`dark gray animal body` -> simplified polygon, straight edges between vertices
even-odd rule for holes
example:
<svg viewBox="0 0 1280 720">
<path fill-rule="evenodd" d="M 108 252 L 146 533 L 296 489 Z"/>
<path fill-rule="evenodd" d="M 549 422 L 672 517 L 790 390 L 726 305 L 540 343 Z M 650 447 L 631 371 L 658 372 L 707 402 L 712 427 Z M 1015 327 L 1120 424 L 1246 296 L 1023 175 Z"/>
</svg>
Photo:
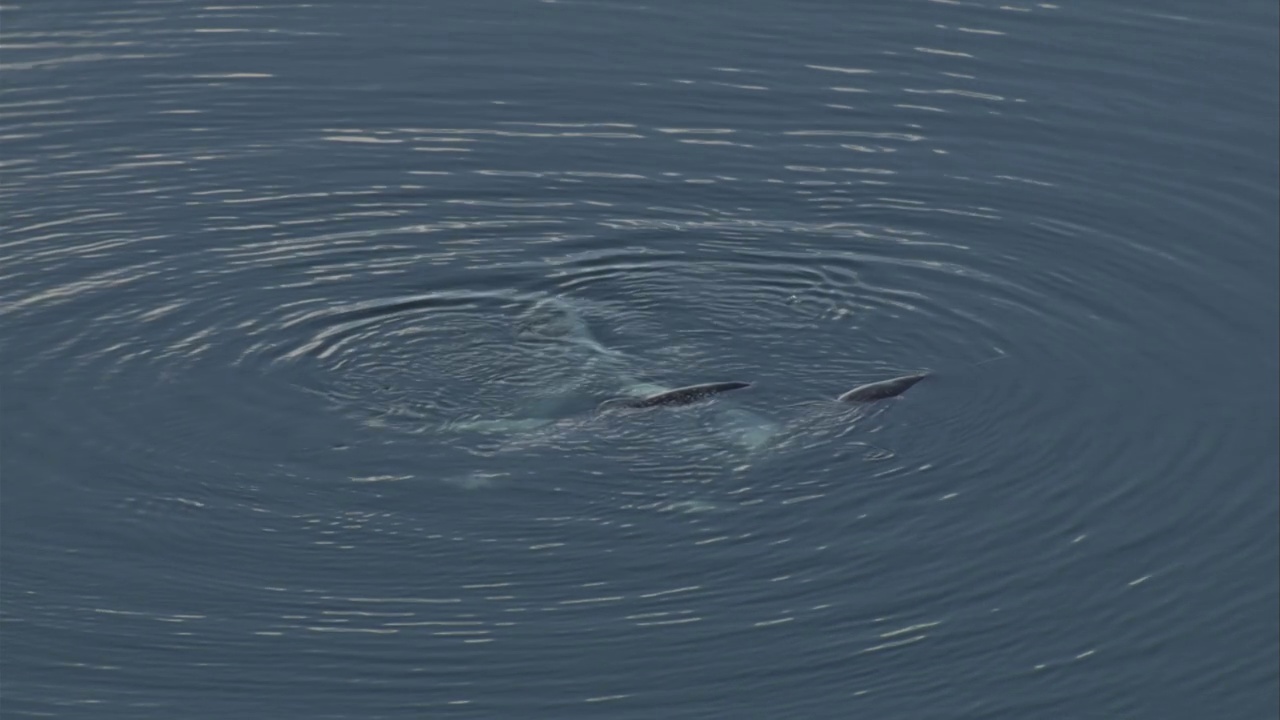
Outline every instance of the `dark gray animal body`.
<svg viewBox="0 0 1280 720">
<path fill-rule="evenodd" d="M 695 385 L 679 388 L 648 396 L 633 398 L 618 398 L 607 400 L 600 405 L 598 409 L 627 408 L 634 409 L 667 406 L 687 405 L 723 392 L 750 387 L 750 382 L 730 381 Z"/>
<path fill-rule="evenodd" d="M 866 384 L 854 388 L 839 396 L 837 400 L 841 402 L 860 403 L 870 402 L 890 398 L 900 395 L 928 376 L 927 373 L 919 373 Z"/>
</svg>

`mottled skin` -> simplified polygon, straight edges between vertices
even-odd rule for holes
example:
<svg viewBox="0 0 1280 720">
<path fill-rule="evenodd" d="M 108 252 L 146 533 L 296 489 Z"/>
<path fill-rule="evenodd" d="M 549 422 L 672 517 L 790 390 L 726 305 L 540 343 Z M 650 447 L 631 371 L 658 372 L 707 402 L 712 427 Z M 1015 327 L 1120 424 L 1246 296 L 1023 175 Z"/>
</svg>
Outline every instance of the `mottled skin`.
<svg viewBox="0 0 1280 720">
<path fill-rule="evenodd" d="M 695 385 L 679 388 L 648 396 L 632 398 L 618 398 L 607 400 L 599 405 L 600 410 L 623 408 L 637 409 L 664 406 L 675 406 L 691 404 L 723 392 L 750 387 L 750 382 L 730 381 Z"/>
<path fill-rule="evenodd" d="M 841 402 L 860 403 L 871 402 L 898 396 L 928 376 L 927 373 L 919 373 L 885 380 L 862 385 L 854 388 L 839 396 L 837 400 Z"/>
</svg>

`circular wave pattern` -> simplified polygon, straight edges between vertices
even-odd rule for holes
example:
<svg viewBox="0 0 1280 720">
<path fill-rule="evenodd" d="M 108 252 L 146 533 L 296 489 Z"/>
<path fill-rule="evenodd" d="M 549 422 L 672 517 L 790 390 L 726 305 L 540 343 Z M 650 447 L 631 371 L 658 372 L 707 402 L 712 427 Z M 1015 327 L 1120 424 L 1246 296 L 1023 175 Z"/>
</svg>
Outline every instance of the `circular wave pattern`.
<svg viewBox="0 0 1280 720">
<path fill-rule="evenodd" d="M 356 232 L 288 233 L 260 242 L 243 242 L 239 217 L 209 229 L 211 240 L 195 257 L 205 267 L 193 275 L 188 255 L 148 256 L 133 265 L 116 265 L 103 252 L 166 240 L 160 235 L 49 252 L 33 244 L 10 245 L 10 259 L 32 270 L 83 267 L 87 272 L 65 288 L 36 287 L 10 295 L 8 314 L 42 350 L 16 369 L 19 377 L 61 362 L 63 393 L 116 397 L 154 377 L 155 393 L 184 398 L 183 404 L 139 402 L 137 411 L 150 416 L 145 430 L 115 423 L 112 408 L 97 407 L 76 418 L 48 418 L 48 425 L 70 424 L 119 452 L 147 446 L 156 457 L 191 456 L 210 436 L 269 465 L 266 446 L 239 443 L 241 423 L 272 435 L 300 424 L 295 414 L 335 410 L 417 438 L 466 420 L 520 419 L 520 402 L 561 391 L 580 395 L 559 422 L 506 443 L 531 452 L 589 454 L 593 444 L 617 442 L 616 454 L 596 453 L 591 460 L 616 462 L 627 473 L 696 485 L 709 506 L 759 502 L 747 484 L 710 482 L 760 458 L 732 462 L 730 449 L 708 447 L 689 427 L 714 428 L 715 418 L 697 409 L 625 422 L 587 422 L 572 416 L 630 381 L 671 385 L 715 379 L 748 379 L 760 386 L 741 403 L 783 427 L 773 449 L 795 454 L 817 474 L 809 495 L 837 491 L 845 480 L 818 472 L 830 457 L 819 448 L 847 435 L 856 423 L 818 403 L 860 382 L 899 372 L 933 369 L 943 395 L 960 396 L 949 376 L 979 375 L 965 366 L 1009 354 L 1003 365 L 1052 354 L 1085 376 L 1119 372 L 1098 366 L 1089 350 L 1099 337 L 1116 337 L 1127 321 L 1115 307 L 1091 307 L 1084 286 L 1150 276 L 1153 256 L 1140 247 L 1112 237 L 1105 265 L 1066 266 L 1029 278 L 1013 255 L 977 255 L 967 240 L 904 224 L 769 220 L 756 211 L 702 209 L 659 220 L 660 208 L 621 213 L 609 208 L 588 219 L 556 217 L 556 204 L 515 196 L 502 219 L 461 219 Z M 951 451 L 926 463 L 977 476 L 997 449 L 1000 417 L 1017 417 L 1033 425 L 1048 408 L 1034 382 L 987 382 L 965 387 L 963 401 L 911 419 L 920 434 L 946 438 Z M 539 302 L 559 299 L 585 324 L 562 338 L 522 339 L 520 323 Z M 1082 239 L 1096 229 L 1031 218 L 1041 237 Z M 1028 477 L 1054 465 L 1054 442 L 1014 460 Z M 1103 396 L 1065 411 L 1081 414 L 1079 428 L 1119 411 Z M 431 267 L 448 279 L 443 288 L 408 293 L 410 270 Z M 91 323 L 74 327 L 43 322 L 44 312 L 65 312 L 67 304 L 82 306 Z M 1045 334 L 1012 338 L 1001 331 L 1000 316 L 1039 323 Z M 844 449 L 856 458 L 901 455 L 870 440 Z M 499 238 L 536 238 L 537 253 L 490 248 Z M 396 208 L 373 190 L 350 193 L 367 206 Z M 633 506 L 633 478 L 614 485 L 618 504 Z M 258 199 L 287 213 L 293 205 L 267 194 L 256 199 L 239 190 L 235 202 Z M 286 391 L 300 388 L 326 401 L 315 408 Z M 1168 442 L 1192 448 L 1190 426 Z M 100 222 L 99 213 L 64 220 L 65 224 Z M 689 456 L 668 466 L 671 449 L 682 446 Z M 915 471 L 899 466 L 891 473 L 900 484 Z M 609 182 L 599 178 L 591 192 L 607 197 Z M 35 223 L 17 232 L 18 239 L 45 229 Z M 869 438 L 894 429 L 861 425 Z M 49 407 L 68 406 L 54 391 Z M 582 358 L 600 364 L 594 378 Z M 511 468 L 491 471 L 499 478 L 517 473 Z M 1000 218 L 977 217 L 981 229 Z M 227 427 L 202 426 L 209 417 Z M 1170 467 L 1187 460 L 1172 453 Z"/>
</svg>

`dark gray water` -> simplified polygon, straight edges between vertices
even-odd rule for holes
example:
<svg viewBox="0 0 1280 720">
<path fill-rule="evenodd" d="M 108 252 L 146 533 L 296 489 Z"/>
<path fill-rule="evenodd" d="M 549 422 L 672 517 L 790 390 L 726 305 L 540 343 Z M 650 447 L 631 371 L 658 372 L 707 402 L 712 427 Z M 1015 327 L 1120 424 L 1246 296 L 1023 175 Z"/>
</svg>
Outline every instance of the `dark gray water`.
<svg viewBox="0 0 1280 720">
<path fill-rule="evenodd" d="M 1278 537 L 1277 8 L 1275 2 L 877 3 L 378 2 L 284 4 L 40 0 L 0 8 L 1 205 L 0 713 L 6 718 L 1275 718 L 1280 709 Z M 616 395 L 729 379 L 754 383 L 699 406 L 596 415 L 594 405 Z M 935 374 L 899 399 L 857 409 L 829 401 L 857 384 L 924 369 Z"/>
</svg>

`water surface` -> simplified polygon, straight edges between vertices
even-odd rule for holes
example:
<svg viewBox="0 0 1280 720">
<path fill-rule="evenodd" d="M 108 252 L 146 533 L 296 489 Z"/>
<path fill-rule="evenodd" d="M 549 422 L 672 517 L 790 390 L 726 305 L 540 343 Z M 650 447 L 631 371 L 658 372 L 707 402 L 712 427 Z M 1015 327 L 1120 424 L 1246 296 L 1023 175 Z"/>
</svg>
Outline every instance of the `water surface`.
<svg viewBox="0 0 1280 720">
<path fill-rule="evenodd" d="M 0 393 L 0 709 L 5 717 L 556 718 L 1029 718 L 1260 718 L 1280 713 L 1278 536 L 1277 17 L 1275 3 L 860 3 L 493 2 L 222 5 L 64 0 L 3 7 L 1 310 L 4 377 Z M 724 379 L 754 386 L 692 407 L 598 417 L 592 408 L 615 395 Z M 935 374 L 902 398 L 866 409 L 830 401 L 858 384 L 925 369 Z"/>
</svg>

